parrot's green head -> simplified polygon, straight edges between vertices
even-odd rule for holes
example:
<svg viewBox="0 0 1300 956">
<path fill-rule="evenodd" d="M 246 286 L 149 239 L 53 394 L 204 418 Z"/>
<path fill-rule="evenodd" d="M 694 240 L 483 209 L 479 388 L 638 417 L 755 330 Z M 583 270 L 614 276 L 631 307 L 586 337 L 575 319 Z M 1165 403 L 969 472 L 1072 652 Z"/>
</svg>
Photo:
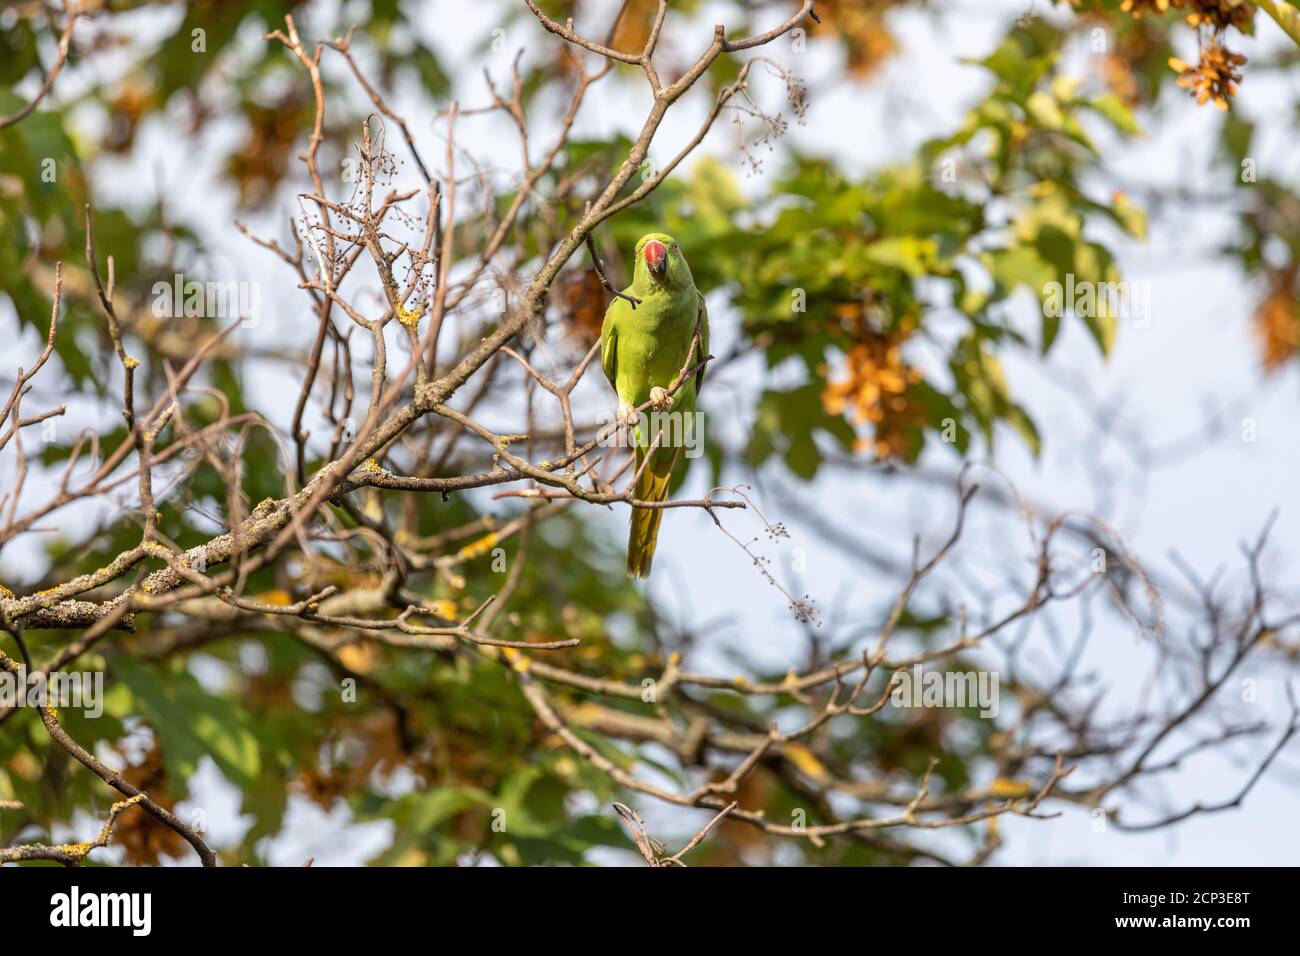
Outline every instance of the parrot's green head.
<svg viewBox="0 0 1300 956">
<path fill-rule="evenodd" d="M 694 285 L 693 277 L 685 258 L 676 240 L 664 233 L 651 233 L 642 237 L 636 245 L 633 284 L 635 288 L 649 291 L 656 288 L 662 288 L 671 292 L 681 291 Z"/>
</svg>

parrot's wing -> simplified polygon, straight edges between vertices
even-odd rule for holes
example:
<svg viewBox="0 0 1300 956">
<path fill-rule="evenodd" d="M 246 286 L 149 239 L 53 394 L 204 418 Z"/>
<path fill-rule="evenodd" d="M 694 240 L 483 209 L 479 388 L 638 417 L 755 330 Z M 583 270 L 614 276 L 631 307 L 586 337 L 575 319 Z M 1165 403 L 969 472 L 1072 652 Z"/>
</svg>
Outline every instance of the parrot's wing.
<svg viewBox="0 0 1300 956">
<path fill-rule="evenodd" d="M 699 299 L 698 314 L 698 327 L 700 335 L 699 347 L 691 363 L 693 365 L 701 361 L 709 355 L 709 326 L 706 301 L 704 295 L 696 290 Z M 707 366 L 701 366 L 696 374 L 696 387 L 697 395 L 702 385 L 705 372 Z"/>
<path fill-rule="evenodd" d="M 617 321 L 621 313 L 620 306 L 626 307 L 623 299 L 615 298 L 608 307 L 601 329 L 601 362 L 602 368 L 610 384 L 617 390 L 616 370 L 617 366 Z"/>
</svg>

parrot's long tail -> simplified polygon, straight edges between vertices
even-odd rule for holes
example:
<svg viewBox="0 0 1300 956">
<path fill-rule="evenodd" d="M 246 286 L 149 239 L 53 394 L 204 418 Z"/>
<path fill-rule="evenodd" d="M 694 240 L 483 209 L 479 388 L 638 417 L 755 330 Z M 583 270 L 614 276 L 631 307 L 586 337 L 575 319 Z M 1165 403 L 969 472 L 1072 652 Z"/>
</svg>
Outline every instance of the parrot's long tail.
<svg viewBox="0 0 1300 956">
<path fill-rule="evenodd" d="M 663 509 L 632 507 L 626 569 L 630 576 L 645 578 L 649 576 L 655 551 Z M 634 495 L 637 500 L 652 501 L 666 501 L 673 469 L 681 448 L 653 450 L 650 462 L 640 474 L 636 482 Z M 636 466 L 640 468 L 644 453 L 638 448 Z"/>
</svg>

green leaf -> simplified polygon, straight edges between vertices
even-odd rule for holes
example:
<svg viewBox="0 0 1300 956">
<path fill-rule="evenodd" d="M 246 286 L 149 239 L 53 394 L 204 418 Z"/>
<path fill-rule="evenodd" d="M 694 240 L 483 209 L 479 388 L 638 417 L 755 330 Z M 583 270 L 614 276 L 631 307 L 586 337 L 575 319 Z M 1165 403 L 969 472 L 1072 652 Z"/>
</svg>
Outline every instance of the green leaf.
<svg viewBox="0 0 1300 956">
<path fill-rule="evenodd" d="M 778 449 L 783 453 L 783 460 L 792 473 L 805 481 L 814 477 L 823 459 L 814 437 L 817 430 L 830 432 L 844 448 L 851 448 L 855 437 L 852 427 L 841 417 L 828 414 L 821 401 L 822 386 L 817 382 L 812 382 L 799 388 L 786 392 L 768 391 L 760 397 L 758 413 L 749 450 L 750 459 L 757 466 Z"/>
<path fill-rule="evenodd" d="M 1118 130 L 1129 135 L 1136 136 L 1142 135 L 1143 131 L 1129 107 L 1116 95 L 1108 92 L 1094 97 L 1088 100 L 1084 104 L 1104 117 Z"/>
<path fill-rule="evenodd" d="M 878 264 L 897 268 L 914 278 L 924 275 L 929 272 L 935 258 L 937 248 L 935 240 L 911 235 L 904 235 L 881 240 L 868 246 L 865 253 L 869 260 Z"/>
<path fill-rule="evenodd" d="M 1023 439 L 1035 458 L 1041 457 L 1041 437 L 1033 421 L 1021 406 L 1013 404 L 1009 408 L 1006 416 L 1007 420 Z"/>
<path fill-rule="evenodd" d="M 1103 315 L 1093 314 L 1084 318 L 1085 323 L 1101 351 L 1103 355 L 1109 355 L 1114 345 L 1118 330 L 1118 317 L 1114 315 Z"/>
<path fill-rule="evenodd" d="M 983 261 L 995 280 L 1008 292 L 1020 285 L 1025 285 L 1041 296 L 1044 286 L 1056 279 L 1057 269 L 1043 259 L 1032 246 L 1018 245 L 1006 249 L 994 250 L 984 254 Z"/>
<path fill-rule="evenodd" d="M 111 658 L 110 673 L 130 689 L 136 704 L 135 713 L 149 723 L 158 736 L 168 771 L 177 781 L 185 781 L 196 772 L 203 757 L 209 756 L 230 781 L 242 787 L 251 786 L 260 773 L 261 757 L 257 735 L 252 731 L 250 716 L 233 702 L 210 694 L 187 672 L 175 669 L 164 671 L 121 654 Z"/>
<path fill-rule="evenodd" d="M 1061 325 L 1061 316 L 1050 314 L 1045 308 L 1042 313 L 1040 354 L 1044 355 L 1048 353 L 1058 336 Z"/>
<path fill-rule="evenodd" d="M 1123 193 L 1115 193 L 1112 209 L 1117 218 L 1129 234 L 1140 241 L 1145 241 L 1147 230 L 1147 216 L 1145 210 L 1133 205 Z"/>
<path fill-rule="evenodd" d="M 1300 46 L 1300 11 L 1297 7 L 1282 0 L 1256 0 L 1256 5 L 1275 21 L 1291 40 Z"/>
</svg>

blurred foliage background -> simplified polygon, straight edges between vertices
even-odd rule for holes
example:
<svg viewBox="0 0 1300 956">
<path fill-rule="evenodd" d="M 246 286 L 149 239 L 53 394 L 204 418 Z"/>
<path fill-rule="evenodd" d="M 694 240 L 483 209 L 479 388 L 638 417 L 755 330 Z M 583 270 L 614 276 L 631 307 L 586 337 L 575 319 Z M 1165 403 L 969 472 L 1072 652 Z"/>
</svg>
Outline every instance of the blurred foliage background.
<svg viewBox="0 0 1300 956">
<path fill-rule="evenodd" d="M 1007 320 L 1013 301 L 1065 281 L 1120 282 L 1113 237 L 1144 237 L 1146 198 L 1126 195 L 1108 173 L 1097 136 L 1133 138 L 1180 111 L 1220 108 L 1220 192 L 1231 215 L 1222 254 L 1238 259 L 1255 308 L 1224 320 L 1255 323 L 1261 370 L 1277 370 L 1300 355 L 1300 206 L 1293 177 L 1250 166 L 1256 124 L 1233 104 L 1235 88 L 1295 69 L 1293 45 L 1266 62 L 1241 63 L 1233 44 L 1244 32 L 1295 28 L 1285 5 L 1168 0 L 1032 3 L 977 65 L 986 80 L 959 124 L 922 144 L 908 161 L 860 175 L 812 152 L 770 148 L 820 93 L 801 84 L 791 42 L 843 60 L 842 81 L 868 91 L 897 46 L 890 24 L 901 7 L 943 15 L 944 3 L 819 1 L 820 24 L 764 53 L 790 66 L 762 77 L 782 101 L 780 115 L 754 104 L 749 138 L 728 164 L 710 156 L 682 167 L 660 188 L 599 232 L 600 249 L 616 273 L 639 235 L 659 228 L 687 249 L 697 284 L 739 319 L 737 340 L 718 365 L 758 352 L 773 375 L 750 397 L 753 428 L 740 444 L 715 435 L 700 463 L 713 485 L 773 467 L 811 483 L 830 455 L 906 468 L 923 456 L 986 456 L 996 441 L 1020 441 L 1035 452 L 1053 439 L 1008 384 L 1003 357 L 1051 353 L 1064 323 L 1080 323 L 1103 355 L 1123 331 L 1116 314 L 1049 316 L 1028 336 Z M 227 861 L 261 862 L 295 798 L 393 827 L 376 863 L 450 864 L 488 857 L 505 864 L 584 862 L 594 846 L 630 846 L 608 806 L 618 788 L 544 732 L 497 662 L 481 656 L 395 649 L 362 639 L 326 654 L 273 621 L 184 622 L 159 613 L 81 659 L 108 675 L 107 715 L 94 721 L 66 712 L 69 733 L 112 759 L 162 803 L 194 812 L 191 782 L 207 760 L 236 791 L 244 830 L 220 849 Z M 164 361 L 184 361 L 221 323 L 204 317 L 158 319 L 149 309 L 154 282 L 217 273 L 211 247 L 230 222 L 177 220 L 151 181 L 142 132 L 165 123 L 171 150 L 221 149 L 221 177 L 245 216 L 264 222 L 305 185 L 299 155 L 314 118 L 311 90 L 292 55 L 261 36 L 293 12 L 307 37 L 339 37 L 355 26 L 354 47 L 377 88 L 398 90 L 425 115 L 481 99 L 481 76 L 456 73 L 432 41 L 427 4 L 379 0 L 326 4 L 258 0 L 83 0 L 68 64 L 49 98 L 29 117 L 0 131 L 0 310 L 10 344 L 47 334 L 55 262 L 63 263 L 65 313 L 56 346 L 60 389 L 97 405 L 105 449 L 127 436 L 115 413 L 118 368 L 85 262 L 84 205 L 93 203 L 97 249 L 114 257 L 117 299 L 144 396 L 165 391 Z M 583 647 L 546 658 L 564 667 L 637 683 L 702 638 L 669 625 L 621 573 L 619 547 L 570 507 L 536 535 L 505 625 L 515 639 L 583 638 Z M 989 723 L 960 711 L 863 722 L 858 733 L 789 752 L 746 781 L 741 799 L 781 820 L 809 802 L 803 783 L 866 758 L 883 773 L 920 774 L 932 752 L 945 755 L 936 772 L 949 791 L 968 787 L 982 761 L 1013 774 Z M 1 820 L 4 838 L 85 828 L 110 802 L 102 785 L 52 744 L 32 711 L 9 714 L 0 733 L 0 795 L 28 808 Z M 450 561 L 411 587 L 462 615 L 499 586 L 491 501 L 426 495 L 390 507 L 418 510 L 413 523 Z M 137 542 L 138 526 L 124 509 L 39 536 L 44 563 L 10 544 L 3 555 L 4 584 L 23 594 L 96 568 Z M 20 109 L 51 65 L 65 13 L 57 4 L 20 0 L 0 9 L 0 115 Z M 286 604 L 324 583 L 374 587 L 385 571 L 379 554 L 358 550 L 324 576 L 290 560 L 256 573 L 248 593 Z M 581 255 L 562 272 L 551 297 L 551 317 L 579 356 L 597 336 L 606 296 Z M 161 531 L 184 548 L 208 539 L 224 497 L 220 474 L 201 465 L 161 507 Z M 529 114 L 555 114 L 576 73 L 572 49 L 534 27 L 522 66 L 522 101 Z M 609 32 L 616 49 L 640 49 L 655 5 L 550 0 L 547 13 Z M 369 105 L 338 61 L 326 73 L 325 169 L 348 155 Z M 257 362 L 294 374 L 274 349 L 218 349 L 204 378 L 236 412 L 262 406 L 249 369 Z M 521 264 L 533 262 L 582 214 L 582 192 L 571 189 L 553 204 L 528 208 L 512 236 Z M 562 176 L 599 180 L 623 161 L 626 138 L 575 136 L 538 192 L 553 193 Z M 120 819 L 114 858 L 141 865 L 188 857 L 184 842 L 141 812 Z M 693 713 L 758 730 L 794 702 L 695 690 L 683 706 Z M 284 471 L 275 441 L 255 432 L 242 449 L 243 496 L 250 502 L 283 495 Z M 775 843 L 746 826 L 725 824 L 691 862 L 733 863 L 777 860 Z M 836 841 L 798 847 L 798 859 L 843 864 L 911 862 L 917 854 L 896 845 Z M 674 1 L 660 67 L 670 77 L 708 37 L 695 16 L 704 4 Z M 724 7 L 730 32 L 763 30 L 795 5 L 738 1 Z M 722 58 L 695 95 L 706 100 L 733 79 L 744 58 Z M 133 203 L 98 185 L 108 169 L 137 171 Z M 524 4 L 499 2 L 489 18 L 507 29 L 533 21 Z M 46 659 L 68 640 L 64 632 L 27 632 L 35 656 Z M 48 469 L 66 462 L 75 434 L 34 451 Z M 609 717 L 577 697 L 566 704 L 575 726 Z M 687 763 L 640 752 L 669 779 L 685 780 Z M 590 742 L 624 766 L 636 753 L 583 730 Z M 285 350 L 299 356 L 314 326 L 306 312 Z M 339 701 L 335 687 L 344 676 L 358 681 L 359 701 Z M 222 414 L 211 398 L 190 412 L 200 425 Z M 904 626 L 921 641 L 938 622 L 909 617 Z M 487 52 L 490 34 L 457 36 L 459 45 Z M 643 77 L 620 66 L 609 82 L 634 88 Z M 438 32 L 456 30 L 455 15 L 434 4 Z M 746 168 L 771 167 L 759 190 L 747 187 Z M 29 358 L 6 348 L 5 378 Z M 612 705 L 635 717 L 654 708 L 622 700 Z M 493 830 L 493 811 L 503 808 L 510 826 Z M 514 196 L 506 183 L 492 200 L 501 207 Z"/>
</svg>

